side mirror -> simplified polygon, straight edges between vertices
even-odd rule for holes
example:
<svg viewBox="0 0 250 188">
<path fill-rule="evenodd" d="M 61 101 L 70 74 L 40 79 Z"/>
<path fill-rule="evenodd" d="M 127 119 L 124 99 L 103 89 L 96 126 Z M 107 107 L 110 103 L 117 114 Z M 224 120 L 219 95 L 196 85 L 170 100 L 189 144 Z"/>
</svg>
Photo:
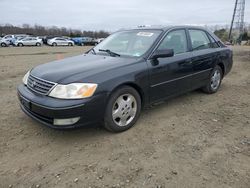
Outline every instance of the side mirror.
<svg viewBox="0 0 250 188">
<path fill-rule="evenodd" d="M 153 60 L 157 60 L 159 58 L 173 57 L 174 55 L 174 50 L 172 49 L 165 49 L 163 50 L 156 50 L 153 55 L 152 58 Z"/>
</svg>

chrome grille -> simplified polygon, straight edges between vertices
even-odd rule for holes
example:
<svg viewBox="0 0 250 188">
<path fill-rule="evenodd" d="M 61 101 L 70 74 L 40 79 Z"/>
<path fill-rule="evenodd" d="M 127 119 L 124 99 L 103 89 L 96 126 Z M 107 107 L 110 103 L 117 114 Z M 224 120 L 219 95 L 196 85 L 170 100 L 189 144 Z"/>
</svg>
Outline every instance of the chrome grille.
<svg viewBox="0 0 250 188">
<path fill-rule="evenodd" d="M 36 77 L 31 75 L 31 73 L 28 78 L 27 86 L 28 88 L 29 89 L 35 92 L 43 95 L 47 95 L 56 84 L 57 83 L 50 82 Z"/>
</svg>

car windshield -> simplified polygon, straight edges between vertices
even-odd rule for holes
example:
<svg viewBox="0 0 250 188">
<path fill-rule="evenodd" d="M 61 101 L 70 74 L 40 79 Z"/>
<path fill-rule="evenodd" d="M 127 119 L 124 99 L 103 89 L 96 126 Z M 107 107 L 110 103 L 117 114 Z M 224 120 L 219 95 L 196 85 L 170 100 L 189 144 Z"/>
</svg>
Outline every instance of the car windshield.
<svg viewBox="0 0 250 188">
<path fill-rule="evenodd" d="M 158 37 L 162 31 L 160 30 L 132 30 L 130 31 L 123 31 L 117 32 L 113 34 L 99 44 L 92 50 L 91 49 L 90 53 L 105 55 L 116 56 L 118 56 L 139 57 L 146 53 Z"/>
</svg>

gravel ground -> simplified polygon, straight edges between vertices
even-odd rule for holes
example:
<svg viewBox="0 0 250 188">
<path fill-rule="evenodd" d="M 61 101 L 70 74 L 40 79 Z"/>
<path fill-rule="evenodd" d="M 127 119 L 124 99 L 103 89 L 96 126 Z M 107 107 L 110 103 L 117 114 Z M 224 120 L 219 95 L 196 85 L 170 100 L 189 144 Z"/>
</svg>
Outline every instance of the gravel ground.
<svg viewBox="0 0 250 188">
<path fill-rule="evenodd" d="M 29 118 L 20 110 L 16 93 L 16 89 L 26 71 L 35 66 L 50 61 L 80 54 L 88 47 L 31 47 L 13 48 L 0 48 L 0 102 L 1 106 L 0 117 L 0 187 L 108 187 L 144 187 L 161 188 L 168 187 L 213 188 L 221 187 L 250 188 L 250 47 L 234 47 L 234 66 L 232 71 L 224 80 L 221 88 L 217 94 L 207 95 L 199 91 L 192 92 L 144 110 L 136 126 L 128 131 L 120 134 L 112 134 L 101 128 L 83 128 L 75 130 L 65 131 L 54 130 L 43 126 Z"/>
</svg>

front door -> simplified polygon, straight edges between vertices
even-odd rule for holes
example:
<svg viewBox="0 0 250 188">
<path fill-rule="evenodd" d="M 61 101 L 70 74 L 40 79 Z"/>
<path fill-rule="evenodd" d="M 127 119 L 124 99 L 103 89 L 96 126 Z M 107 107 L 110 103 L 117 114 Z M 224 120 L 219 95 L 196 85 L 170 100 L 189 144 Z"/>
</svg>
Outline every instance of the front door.
<svg viewBox="0 0 250 188">
<path fill-rule="evenodd" d="M 190 87 L 190 78 L 193 70 L 192 67 L 192 61 L 191 63 L 192 53 L 188 49 L 187 34 L 185 29 L 174 30 L 169 32 L 162 41 L 156 50 L 173 49 L 174 51 L 174 56 L 165 58 L 158 58 L 158 64 L 156 65 L 150 61 L 153 61 L 148 59 L 148 64 L 150 72 L 150 92 L 151 102 L 155 102 L 162 99 L 187 91 Z"/>
</svg>

